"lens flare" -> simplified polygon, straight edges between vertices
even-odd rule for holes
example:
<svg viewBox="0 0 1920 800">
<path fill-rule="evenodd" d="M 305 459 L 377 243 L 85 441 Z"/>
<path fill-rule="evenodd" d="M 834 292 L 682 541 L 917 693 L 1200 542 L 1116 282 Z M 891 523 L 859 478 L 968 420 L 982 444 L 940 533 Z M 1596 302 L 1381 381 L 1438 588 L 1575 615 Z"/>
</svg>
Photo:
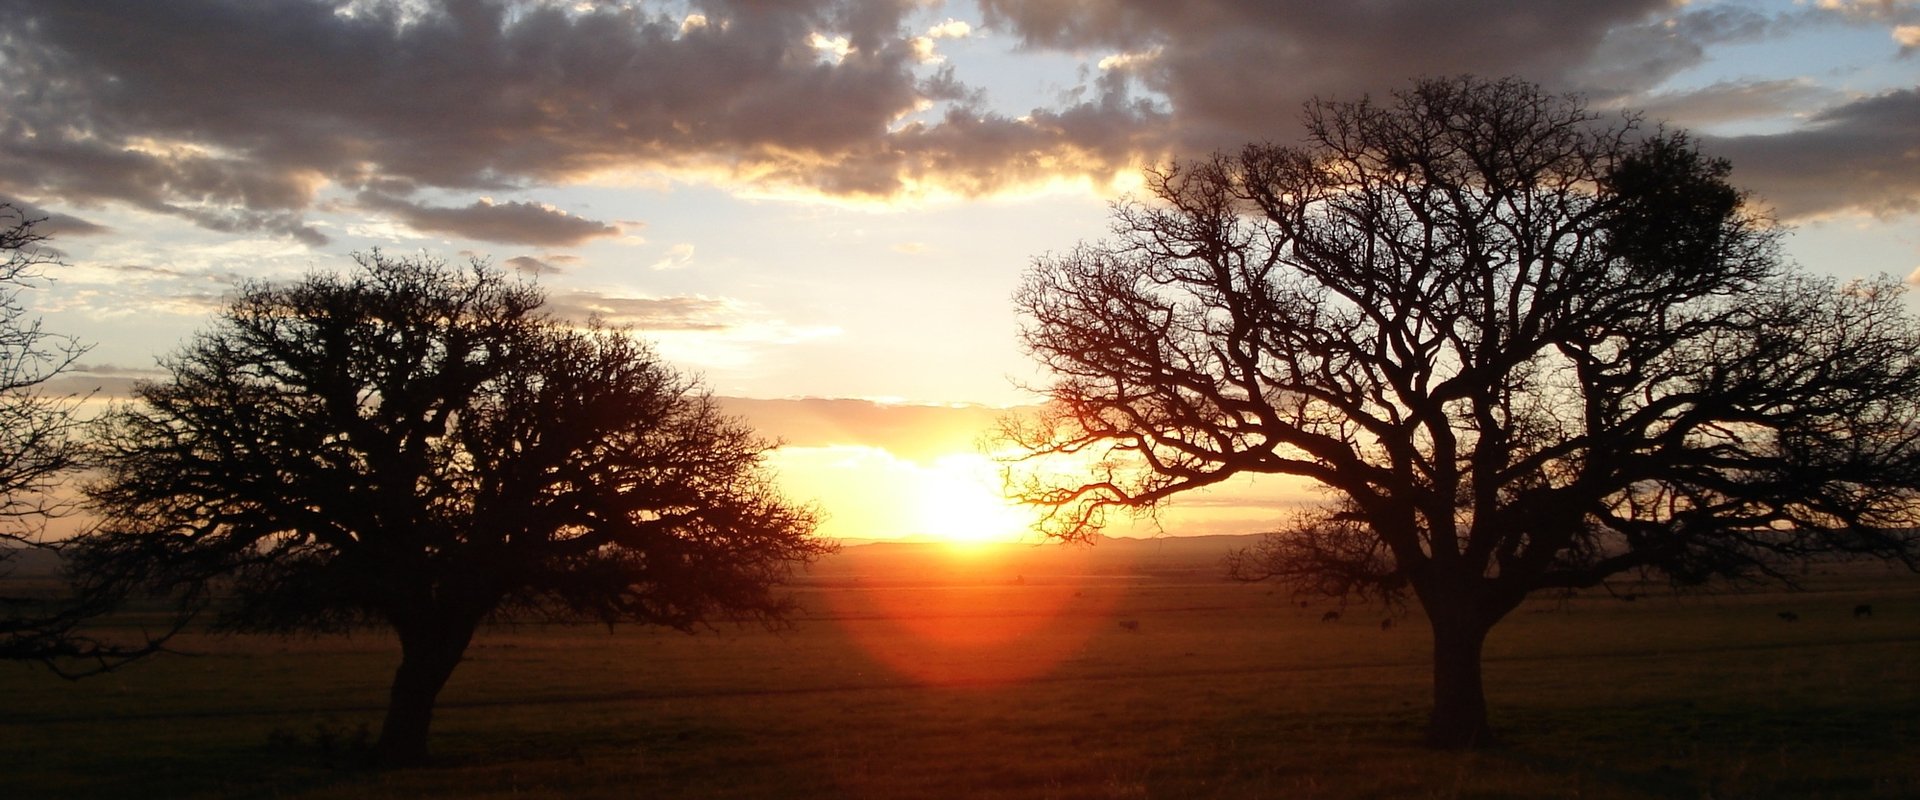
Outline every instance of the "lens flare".
<svg viewBox="0 0 1920 800">
<path fill-rule="evenodd" d="M 1046 675 L 1084 652 L 1089 639 L 1114 627 L 1114 610 L 1127 586 L 1124 577 L 1092 574 L 1088 549 L 1067 546 L 983 543 L 963 548 L 924 543 L 868 545 L 895 548 L 902 554 L 881 571 L 862 580 L 861 589 L 823 593 L 829 615 L 876 662 L 894 674 L 920 685 L 954 688 L 988 688 L 1016 684 Z M 1051 550 L 1047 558 L 1032 558 L 1038 547 Z"/>
</svg>

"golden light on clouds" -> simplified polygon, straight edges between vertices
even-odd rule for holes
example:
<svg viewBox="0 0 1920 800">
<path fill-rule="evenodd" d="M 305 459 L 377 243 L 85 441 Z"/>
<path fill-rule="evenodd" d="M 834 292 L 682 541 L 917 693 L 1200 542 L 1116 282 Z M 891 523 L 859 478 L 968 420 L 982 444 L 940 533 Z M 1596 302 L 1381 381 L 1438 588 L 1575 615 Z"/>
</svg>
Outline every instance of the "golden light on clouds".
<svg viewBox="0 0 1920 800">
<path fill-rule="evenodd" d="M 851 54 L 853 49 L 850 40 L 845 36 L 829 36 L 815 31 L 809 38 L 809 45 L 821 53 L 827 58 L 829 63 L 837 64 L 847 56 Z"/>
<path fill-rule="evenodd" d="M 928 29 L 925 36 L 936 39 L 949 38 L 953 39 L 969 37 L 973 30 L 972 25 L 967 22 L 951 18 L 948 18 L 943 22 Z"/>
<path fill-rule="evenodd" d="M 1157 47 L 1143 52 L 1128 52 L 1118 53 L 1104 57 L 1097 64 L 1098 69 L 1104 71 L 1120 69 L 1122 70 L 1153 62 L 1161 56 L 1162 48 Z"/>
</svg>

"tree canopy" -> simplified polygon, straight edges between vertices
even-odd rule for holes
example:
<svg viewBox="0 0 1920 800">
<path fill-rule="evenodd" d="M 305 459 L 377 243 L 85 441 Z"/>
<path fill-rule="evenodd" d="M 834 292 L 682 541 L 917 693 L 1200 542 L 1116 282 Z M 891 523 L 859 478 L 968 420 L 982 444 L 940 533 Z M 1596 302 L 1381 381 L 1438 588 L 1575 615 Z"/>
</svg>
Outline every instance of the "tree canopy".
<svg viewBox="0 0 1920 800">
<path fill-rule="evenodd" d="M 403 649 L 377 754 L 389 764 L 422 760 L 433 701 L 482 620 L 520 613 L 691 628 L 718 615 L 778 618 L 788 603 L 775 589 L 792 567 L 831 549 L 813 536 L 814 513 L 781 498 L 762 465 L 769 446 L 627 332 L 594 324 L 578 327 L 542 315 L 543 293 L 479 262 L 463 270 L 426 258 L 390 258 L 375 251 L 347 275 L 317 274 L 293 285 L 248 284 L 209 330 L 163 364 L 170 376 L 138 387 L 133 404 L 114 409 L 96 429 L 107 464 L 88 494 L 106 522 L 80 548 L 82 571 L 102 593 L 133 587 L 173 593 L 194 609 L 214 605 L 217 626 L 238 631 L 336 630 L 367 623 L 392 626 Z"/>
<path fill-rule="evenodd" d="M 1523 81 L 1464 78 L 1424 80 L 1386 100 L 1318 101 L 1306 108 L 1304 145 L 1265 144 L 1149 172 L 1150 199 L 1117 204 L 1110 238 L 1036 260 L 1016 298 L 1026 350 L 1053 374 L 1047 411 L 1007 431 L 1038 465 L 1019 493 L 1049 511 L 1047 531 L 1071 539 L 1097 531 L 1112 511 L 1149 512 L 1183 492 L 1251 473 L 1295 475 L 1324 485 L 1330 496 L 1234 564 L 1243 577 L 1285 579 L 1328 594 L 1413 594 L 1435 630 L 1433 743 L 1459 747 L 1489 740 L 1478 659 L 1485 632 L 1535 590 L 1592 587 L 1624 571 L 1656 572 L 1686 585 L 1722 577 L 1780 575 L 1781 559 L 1836 551 L 1915 560 L 1920 454 L 1920 330 L 1891 279 L 1838 284 L 1795 268 L 1780 257 L 1781 234 L 1730 181 L 1731 165 L 1704 154 L 1686 133 L 1603 116 Z"/>
</svg>

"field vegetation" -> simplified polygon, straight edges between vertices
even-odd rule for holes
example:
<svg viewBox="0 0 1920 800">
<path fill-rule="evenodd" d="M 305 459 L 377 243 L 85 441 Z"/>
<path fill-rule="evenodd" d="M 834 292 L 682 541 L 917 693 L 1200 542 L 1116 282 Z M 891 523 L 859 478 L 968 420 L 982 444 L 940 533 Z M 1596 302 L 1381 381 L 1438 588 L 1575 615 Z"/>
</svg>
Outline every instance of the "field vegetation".
<svg viewBox="0 0 1920 800">
<path fill-rule="evenodd" d="M 382 632 L 311 638 L 181 636 L 173 646 L 192 655 L 160 655 L 102 677 L 71 683 L 24 664 L 9 664 L 0 758 L 9 796 L 516 797 L 978 797 L 1031 798 L 1238 797 L 1920 797 L 1920 578 L 1879 564 L 1811 564 L 1797 593 L 1774 589 L 1678 596 L 1631 582 L 1566 598 L 1536 598 L 1493 633 L 1485 660 L 1502 746 L 1482 752 L 1433 752 L 1419 742 L 1430 696 L 1427 625 L 1386 608 L 1302 602 L 1267 585 L 1223 581 L 1219 561 L 1234 538 L 1107 541 L 1094 546 L 854 545 L 816 565 L 795 589 L 804 610 L 785 630 L 723 625 L 694 635 L 641 627 L 495 625 L 482 631 L 441 699 L 433 766 L 381 772 L 364 766 L 398 648 Z M 143 618 L 127 613 L 108 624 L 138 627 Z"/>
</svg>

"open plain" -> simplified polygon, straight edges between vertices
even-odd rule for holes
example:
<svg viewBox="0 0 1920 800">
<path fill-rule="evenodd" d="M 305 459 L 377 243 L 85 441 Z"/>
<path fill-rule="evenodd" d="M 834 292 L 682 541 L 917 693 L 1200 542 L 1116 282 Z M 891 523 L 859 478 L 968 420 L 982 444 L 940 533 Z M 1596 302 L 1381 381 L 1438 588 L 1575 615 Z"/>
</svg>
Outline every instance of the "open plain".
<svg viewBox="0 0 1920 800">
<path fill-rule="evenodd" d="M 364 745 L 379 720 L 397 648 L 383 632 L 316 638 L 186 636 L 171 653 L 77 683 L 11 663 L 0 729 L 0 768 L 9 796 L 1092 798 L 1173 797 L 1920 797 L 1920 577 L 1878 564 L 1813 564 L 1797 593 L 1773 589 L 1684 595 L 1622 582 L 1608 591 L 1534 601 L 1496 627 L 1487 651 L 1488 691 L 1501 746 L 1478 753 L 1431 752 L 1418 744 L 1429 699 L 1427 626 L 1418 611 L 1300 600 L 1270 586 L 1224 581 L 1219 556 L 1248 539 L 1111 540 L 1092 547 L 877 544 L 848 547 L 803 575 L 793 588 L 801 610 L 786 629 L 723 626 L 695 633 L 585 625 L 493 625 L 480 636 L 443 695 L 432 736 L 437 760 L 428 768 L 380 773 L 363 766 Z"/>
</svg>

